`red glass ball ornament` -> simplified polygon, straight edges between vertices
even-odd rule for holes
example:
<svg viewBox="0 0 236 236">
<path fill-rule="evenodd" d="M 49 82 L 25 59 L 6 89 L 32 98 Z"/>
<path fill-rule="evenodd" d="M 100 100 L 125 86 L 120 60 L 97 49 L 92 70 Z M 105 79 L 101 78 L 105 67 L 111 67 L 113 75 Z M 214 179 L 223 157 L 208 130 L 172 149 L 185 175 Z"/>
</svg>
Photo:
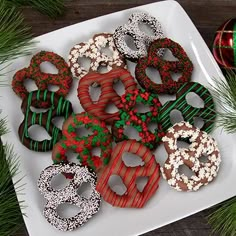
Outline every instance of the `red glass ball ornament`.
<svg viewBox="0 0 236 236">
<path fill-rule="evenodd" d="M 220 66 L 226 69 L 236 69 L 236 18 L 235 18 L 227 20 L 224 24 L 220 26 L 216 32 L 213 45 L 213 53 L 214 57 Z"/>
</svg>

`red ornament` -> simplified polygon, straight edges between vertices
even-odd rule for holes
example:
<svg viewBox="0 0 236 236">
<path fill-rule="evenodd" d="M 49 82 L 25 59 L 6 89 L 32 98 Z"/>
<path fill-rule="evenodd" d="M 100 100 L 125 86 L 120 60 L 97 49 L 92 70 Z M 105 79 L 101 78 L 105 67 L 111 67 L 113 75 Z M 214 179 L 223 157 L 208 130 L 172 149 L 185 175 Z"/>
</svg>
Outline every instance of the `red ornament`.
<svg viewBox="0 0 236 236">
<path fill-rule="evenodd" d="M 215 35 L 215 37 L 213 45 L 213 53 L 214 57 L 220 66 L 226 69 L 236 69 L 236 18 L 232 19 L 228 19 L 224 24 L 219 27 Z"/>
</svg>

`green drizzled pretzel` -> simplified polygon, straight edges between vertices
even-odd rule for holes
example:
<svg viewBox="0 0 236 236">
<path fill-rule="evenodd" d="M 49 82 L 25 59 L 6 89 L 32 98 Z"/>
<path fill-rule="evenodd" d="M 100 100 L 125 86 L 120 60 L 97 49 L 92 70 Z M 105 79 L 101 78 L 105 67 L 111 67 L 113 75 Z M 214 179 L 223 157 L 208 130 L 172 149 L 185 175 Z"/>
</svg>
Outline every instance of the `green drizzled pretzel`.
<svg viewBox="0 0 236 236">
<path fill-rule="evenodd" d="M 31 150 L 45 152 L 51 150 L 55 144 L 61 137 L 61 130 L 55 126 L 52 122 L 53 118 L 59 116 L 63 116 L 66 120 L 72 112 L 72 106 L 70 102 L 62 97 L 52 92 L 45 90 L 44 91 L 40 90 L 35 90 L 37 91 L 30 92 L 28 96 L 23 100 L 21 108 L 25 116 L 23 121 L 20 126 L 18 131 L 20 140 L 25 146 Z M 33 125 L 37 125 L 36 124 L 41 126 L 47 130 L 48 134 L 52 137 L 50 140 L 46 139 L 42 141 L 37 141 L 32 139 L 29 135 L 28 129 Z M 42 104 L 47 104 L 48 111 L 44 112 L 32 112 L 31 108 L 32 104 L 39 103 L 37 102 L 41 101 L 42 107 L 46 107 Z"/>
<path fill-rule="evenodd" d="M 161 107 L 161 103 L 160 103 L 157 95 L 149 93 L 143 89 L 138 89 L 131 91 L 129 91 L 121 97 L 122 102 L 119 106 L 119 120 L 115 121 L 112 126 L 112 132 L 114 136 L 116 143 L 124 140 L 128 140 L 130 138 L 124 134 L 125 126 L 131 126 L 137 130 L 141 139 L 138 141 L 146 146 L 151 149 L 155 149 L 164 134 L 162 131 L 162 128 L 159 122 L 159 112 Z M 150 111 L 143 113 L 139 113 L 134 108 L 137 103 L 141 103 L 150 107 Z M 157 127 L 154 132 L 151 132 L 147 126 L 152 122 L 157 123 Z"/>
<path fill-rule="evenodd" d="M 204 122 L 204 126 L 200 129 L 208 133 L 213 129 L 216 116 L 215 107 L 213 99 L 209 91 L 202 85 L 196 82 L 191 82 L 189 83 L 185 83 L 177 92 L 175 101 L 170 101 L 165 103 L 161 109 L 160 116 L 160 121 L 164 130 L 166 130 L 173 126 L 170 119 L 170 115 L 171 111 L 176 110 L 180 111 L 185 121 L 189 122 L 192 125 L 194 125 L 194 118 L 202 118 Z M 189 105 L 186 99 L 186 95 L 191 92 L 197 94 L 204 102 L 204 108 L 199 108 Z"/>
<path fill-rule="evenodd" d="M 81 164 L 88 166 L 97 172 L 107 165 L 110 159 L 112 148 L 112 137 L 108 129 L 105 125 L 105 123 L 97 118 L 92 116 L 87 113 L 83 112 L 78 114 L 73 114 L 64 122 L 62 130 L 63 138 L 55 146 L 53 149 L 52 158 L 55 164 L 62 162 L 68 162 L 66 154 L 67 150 L 71 150 L 76 153 L 78 153 L 77 159 L 79 160 Z M 76 129 L 84 125 L 86 129 L 90 129 L 93 133 L 93 134 L 86 136 L 79 137 L 76 133 Z M 92 155 L 92 149 L 96 147 L 101 147 L 101 155 L 100 157 Z"/>
</svg>

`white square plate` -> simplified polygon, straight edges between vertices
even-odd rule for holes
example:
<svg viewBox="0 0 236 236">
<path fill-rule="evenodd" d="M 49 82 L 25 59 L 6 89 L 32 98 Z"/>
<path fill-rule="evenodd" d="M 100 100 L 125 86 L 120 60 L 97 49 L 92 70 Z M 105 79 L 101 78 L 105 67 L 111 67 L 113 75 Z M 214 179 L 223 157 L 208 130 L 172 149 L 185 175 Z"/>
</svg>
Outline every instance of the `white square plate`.
<svg viewBox="0 0 236 236">
<path fill-rule="evenodd" d="M 236 135 L 229 135 L 220 129 L 215 130 L 212 134 L 218 142 L 222 155 L 222 164 L 217 178 L 208 186 L 204 187 L 197 192 L 191 193 L 186 193 L 178 192 L 169 187 L 166 181 L 161 179 L 159 189 L 153 197 L 143 209 L 120 209 L 103 202 L 99 213 L 92 218 L 89 222 L 79 229 L 68 233 L 58 231 L 48 224 L 42 215 L 44 200 L 38 191 L 37 186 L 37 181 L 41 171 L 52 163 L 50 153 L 37 153 L 29 150 L 20 143 L 18 136 L 18 128 L 23 118 L 23 115 L 20 108 L 21 104 L 21 100 L 17 97 L 10 87 L 1 88 L 0 106 L 3 110 L 3 116 L 7 115 L 11 132 L 2 138 L 4 143 L 8 142 L 14 144 L 14 149 L 16 153 L 20 155 L 20 170 L 26 184 L 25 191 L 25 195 L 19 195 L 18 200 L 25 200 L 28 207 L 23 211 L 28 215 L 24 219 L 30 235 L 35 236 L 46 235 L 44 236 L 77 235 L 90 236 L 95 235 L 112 236 L 119 235 L 137 235 L 162 226 L 195 213 L 231 197 L 236 194 L 235 182 L 236 176 Z M 67 59 L 70 48 L 79 42 L 85 41 L 92 37 L 95 33 L 106 32 L 113 32 L 116 27 L 127 22 L 128 16 L 135 11 L 145 11 L 158 18 L 162 25 L 166 36 L 181 44 L 188 54 L 194 65 L 193 81 L 197 81 L 207 86 L 213 77 L 220 78 L 222 77 L 220 70 L 202 38 L 190 19 L 180 5 L 174 1 L 165 1 L 142 6 L 108 15 L 97 18 L 61 29 L 41 36 L 36 39 L 39 42 L 34 53 L 41 50 L 47 50 L 55 52 Z M 29 65 L 30 57 L 24 57 L 15 61 L 11 66 L 10 70 L 15 70 L 7 75 L 10 84 L 15 71 L 20 69 Z M 77 81 L 75 80 L 74 88 L 69 97 L 73 104 L 75 112 L 83 111 L 77 98 L 76 93 Z M 157 161 L 163 164 L 166 157 L 162 146 L 155 152 Z M 131 72 L 134 72 L 134 63 L 129 63 L 128 65 Z"/>
</svg>

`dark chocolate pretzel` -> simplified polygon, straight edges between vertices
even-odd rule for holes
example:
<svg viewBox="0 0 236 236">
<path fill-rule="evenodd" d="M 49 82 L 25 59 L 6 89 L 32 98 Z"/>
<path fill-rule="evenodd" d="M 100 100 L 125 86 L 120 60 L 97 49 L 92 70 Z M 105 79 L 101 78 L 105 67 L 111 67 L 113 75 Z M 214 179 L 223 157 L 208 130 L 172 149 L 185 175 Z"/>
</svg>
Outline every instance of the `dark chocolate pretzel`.
<svg viewBox="0 0 236 236">
<path fill-rule="evenodd" d="M 136 79 L 143 88 L 152 93 L 158 93 L 156 94 L 163 93 L 172 94 L 176 93 L 179 88 L 186 82 L 190 81 L 193 69 L 193 65 L 183 48 L 177 43 L 167 38 L 161 38 L 163 39 L 158 39 L 152 42 L 148 50 L 148 56 L 139 59 L 137 64 L 135 70 Z M 158 70 L 161 78 L 162 83 L 158 84 L 152 81 L 146 74 L 146 70 L 148 67 L 152 67 Z M 179 60 L 177 61 L 168 61 L 163 59 L 159 57 L 157 53 L 160 48 L 168 48 L 172 52 L 173 56 Z M 181 74 L 177 81 L 173 80 L 171 72 L 175 73 L 180 72 Z"/>
<path fill-rule="evenodd" d="M 113 37 L 118 50 L 124 56 L 128 59 L 132 61 L 135 61 L 142 57 L 146 56 L 147 54 L 147 49 L 151 42 L 159 38 L 163 38 L 164 36 L 163 31 L 161 25 L 156 18 L 144 12 L 142 12 L 132 13 L 127 24 L 118 27 L 115 31 Z M 154 36 L 146 34 L 146 33 L 141 31 L 139 27 L 139 23 L 144 23 L 148 24 L 151 28 L 154 34 Z M 137 50 L 132 50 L 127 44 L 124 38 L 128 35 L 133 38 L 135 46 L 137 47 Z M 163 55 L 164 51 L 163 49 L 159 49 L 157 53 L 160 57 L 161 56 Z"/>
<path fill-rule="evenodd" d="M 185 121 L 189 122 L 192 126 L 194 123 L 194 119 L 198 117 L 203 119 L 205 125 L 200 129 L 209 133 L 213 129 L 216 116 L 215 107 L 213 99 L 209 91 L 202 85 L 196 82 L 191 82 L 189 83 L 185 83 L 177 92 L 175 101 L 169 101 L 164 104 L 161 109 L 159 118 L 163 128 L 165 131 L 173 125 L 170 119 L 170 115 L 171 111 L 176 110 L 180 111 Z M 199 108 L 189 105 L 186 99 L 186 95 L 191 92 L 197 94 L 204 102 L 204 108 Z"/>
<path fill-rule="evenodd" d="M 62 97 L 55 94 L 54 92 L 37 90 L 29 93 L 28 97 L 23 100 L 21 108 L 24 115 L 24 119 L 21 124 L 18 131 L 20 140 L 25 146 L 31 150 L 45 152 L 51 150 L 55 144 L 61 137 L 61 130 L 55 126 L 52 122 L 53 118 L 60 116 L 63 116 L 66 120 L 72 112 L 72 106 L 70 102 Z M 51 137 L 51 140 L 46 139 L 42 141 L 37 141 L 30 138 L 28 130 L 31 126 L 36 124 L 42 126 L 48 133 Z M 31 109 L 32 104 L 36 103 L 39 101 L 43 102 L 41 104 L 47 103 L 48 110 L 45 112 L 32 112 Z"/>
</svg>

